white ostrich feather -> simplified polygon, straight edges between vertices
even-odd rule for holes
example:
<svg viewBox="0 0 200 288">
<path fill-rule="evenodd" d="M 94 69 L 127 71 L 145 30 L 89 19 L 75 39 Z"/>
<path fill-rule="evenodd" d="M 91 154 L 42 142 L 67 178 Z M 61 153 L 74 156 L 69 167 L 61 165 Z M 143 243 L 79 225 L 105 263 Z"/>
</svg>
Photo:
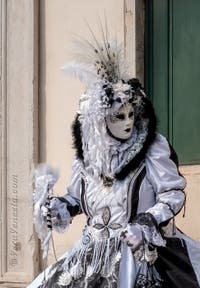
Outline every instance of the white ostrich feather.
<svg viewBox="0 0 200 288">
<path fill-rule="evenodd" d="M 116 83 L 119 81 L 123 80 L 127 81 L 130 78 L 127 61 L 125 60 L 124 45 L 118 42 L 117 39 L 110 38 L 107 24 L 106 17 L 104 26 L 100 20 L 100 28 L 101 36 L 98 40 L 90 25 L 86 23 L 92 37 L 91 41 L 84 38 L 80 36 L 75 38 L 72 43 L 72 52 L 77 62 L 72 62 L 64 66 L 63 69 L 66 74 L 79 78 L 81 82 L 85 83 L 86 85 L 90 86 L 99 80 L 105 82 Z"/>
<path fill-rule="evenodd" d="M 100 76 L 99 78 L 95 71 L 95 70 L 92 69 L 91 65 L 88 65 L 84 63 L 70 62 L 69 63 L 63 66 L 62 69 L 66 74 L 77 78 L 82 82 L 88 86 L 97 82 L 100 81 Z"/>
<path fill-rule="evenodd" d="M 92 43 L 87 40 L 82 38 L 78 39 L 74 39 L 73 44 L 73 54 L 77 62 L 80 62 L 81 65 L 85 65 L 91 67 L 89 69 L 90 71 L 92 67 L 92 72 L 95 73 L 98 78 L 104 79 L 107 73 L 111 76 L 111 83 L 112 81 L 116 82 L 122 79 L 127 80 L 131 78 L 128 72 L 128 67 L 127 62 L 124 55 L 124 46 L 120 43 L 118 43 L 116 39 L 112 40 L 108 40 L 105 34 L 101 42 L 95 38 L 94 43 Z M 102 70 L 102 64 L 104 68 Z M 100 71 L 98 74 L 98 70 Z"/>
</svg>

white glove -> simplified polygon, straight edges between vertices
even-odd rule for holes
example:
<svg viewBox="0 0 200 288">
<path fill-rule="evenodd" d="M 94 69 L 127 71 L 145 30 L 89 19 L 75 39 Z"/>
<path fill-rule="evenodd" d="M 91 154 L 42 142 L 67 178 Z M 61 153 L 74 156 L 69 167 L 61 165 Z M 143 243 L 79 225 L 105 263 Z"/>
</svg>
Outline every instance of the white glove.
<svg viewBox="0 0 200 288">
<path fill-rule="evenodd" d="M 144 239 L 142 230 L 138 224 L 128 224 L 126 230 L 122 232 L 121 237 L 122 241 L 126 242 L 128 246 L 130 246 L 133 251 L 137 250 L 143 243 Z"/>
<path fill-rule="evenodd" d="M 71 222 L 71 217 L 67 208 L 67 206 L 65 202 L 63 202 L 56 197 L 54 197 L 52 198 L 47 200 L 45 204 L 41 207 L 42 215 L 44 219 L 44 220 L 47 224 L 47 227 L 51 229 L 55 230 L 60 233 L 61 231 L 62 233 Z"/>
</svg>

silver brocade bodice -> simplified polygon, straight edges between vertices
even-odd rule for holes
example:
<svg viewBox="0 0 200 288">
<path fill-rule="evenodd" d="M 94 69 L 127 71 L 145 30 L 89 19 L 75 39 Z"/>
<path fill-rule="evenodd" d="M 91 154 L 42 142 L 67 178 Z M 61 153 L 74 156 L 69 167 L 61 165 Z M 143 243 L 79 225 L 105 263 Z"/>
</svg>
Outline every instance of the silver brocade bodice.
<svg viewBox="0 0 200 288">
<path fill-rule="evenodd" d="M 120 235 L 122 230 L 127 226 L 130 215 L 131 208 L 130 205 L 132 193 L 132 186 L 136 178 L 140 172 L 144 168 L 144 164 L 143 164 L 135 171 L 131 173 L 122 181 L 114 181 L 113 185 L 109 187 L 104 186 L 102 181 L 97 182 L 90 176 L 84 177 L 85 185 L 84 202 L 84 206 L 89 219 L 88 222 L 89 226 L 88 228 L 95 238 L 112 238 Z"/>
</svg>

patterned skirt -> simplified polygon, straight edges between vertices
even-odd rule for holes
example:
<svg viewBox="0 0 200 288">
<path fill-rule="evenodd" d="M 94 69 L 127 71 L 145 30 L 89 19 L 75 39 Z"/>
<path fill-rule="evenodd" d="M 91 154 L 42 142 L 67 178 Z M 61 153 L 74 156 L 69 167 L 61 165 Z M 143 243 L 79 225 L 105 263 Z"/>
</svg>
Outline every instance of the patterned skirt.
<svg viewBox="0 0 200 288">
<path fill-rule="evenodd" d="M 52 266 L 48 273 L 41 284 L 38 288 L 61 288 L 65 287 L 72 288 L 92 288 L 96 287 L 103 288 L 117 288 L 118 286 L 119 265 L 121 257 L 120 246 L 120 240 L 115 238 L 107 239 L 91 243 L 89 238 L 87 243 L 84 238 L 72 249 L 72 250 L 68 252 L 66 256 L 54 264 Z"/>
</svg>

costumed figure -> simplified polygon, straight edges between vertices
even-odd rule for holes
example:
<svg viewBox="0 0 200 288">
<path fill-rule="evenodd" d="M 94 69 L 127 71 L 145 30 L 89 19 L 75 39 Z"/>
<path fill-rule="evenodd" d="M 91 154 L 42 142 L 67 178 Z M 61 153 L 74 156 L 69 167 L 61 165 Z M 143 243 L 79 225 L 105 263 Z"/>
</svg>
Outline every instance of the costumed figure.
<svg viewBox="0 0 200 288">
<path fill-rule="evenodd" d="M 102 43 L 98 42 L 94 36 L 94 44 L 84 41 L 79 43 L 80 52 L 77 57 L 78 61 L 67 64 L 64 68 L 65 72 L 79 78 L 86 86 L 86 92 L 81 96 L 79 109 L 72 127 L 76 156 L 73 164 L 71 182 L 67 189 L 67 194 L 62 197 L 48 197 L 47 205 L 44 201 L 37 202 L 40 197 L 35 199 L 35 222 L 37 230 L 44 241 L 44 250 L 48 251 L 48 241 L 50 237 L 46 228 L 61 231 L 69 226 L 72 220 L 77 214 L 84 213 L 87 217 L 87 223 L 83 230 L 81 239 L 54 264 L 47 268 L 45 272 L 41 273 L 28 287 L 49 288 L 56 287 L 82 288 L 86 287 L 119 288 L 159 287 L 168 288 L 200 288 L 200 245 L 177 229 L 173 219 L 185 204 L 185 196 L 184 189 L 187 183 L 178 170 L 178 163 L 176 154 L 164 136 L 156 132 L 156 117 L 152 105 L 138 80 L 130 77 L 123 53 L 123 47 L 116 42 L 108 40 L 107 33 L 103 37 Z M 36 193 L 46 193 L 57 178 L 53 172 L 42 172 L 35 175 L 35 185 Z"/>
</svg>

